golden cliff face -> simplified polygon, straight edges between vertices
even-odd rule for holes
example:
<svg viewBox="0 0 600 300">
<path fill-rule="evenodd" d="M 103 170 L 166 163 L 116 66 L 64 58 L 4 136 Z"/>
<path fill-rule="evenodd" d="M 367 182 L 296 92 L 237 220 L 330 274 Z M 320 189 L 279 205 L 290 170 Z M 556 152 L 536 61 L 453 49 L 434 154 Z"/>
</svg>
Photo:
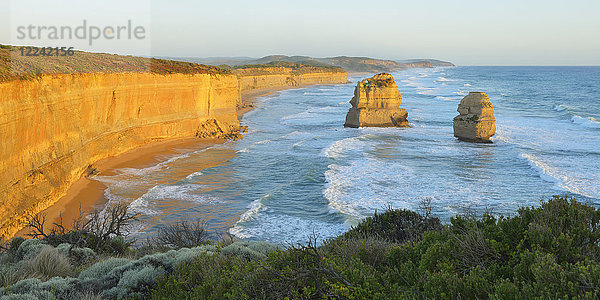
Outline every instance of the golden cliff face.
<svg viewBox="0 0 600 300">
<path fill-rule="evenodd" d="M 242 91 L 257 89 L 261 89 L 278 87 L 311 85 L 316 84 L 338 84 L 347 82 L 347 72 L 315 72 L 299 74 L 294 72 L 290 69 L 286 68 L 262 68 L 255 70 L 250 69 L 246 70 L 236 70 L 235 72 L 239 79 L 240 83 L 240 87 Z"/>
<path fill-rule="evenodd" d="M 236 114 L 236 103 L 239 98 L 239 83 L 235 75 L 181 74 L 162 75 L 147 73 L 104 74 L 92 73 L 85 74 L 47 75 L 32 81 L 11 81 L 0 83 L 0 195 L 0 237 L 13 235 L 23 224 L 26 217 L 41 211 L 54 204 L 91 164 L 101 159 L 119 154 L 141 145 L 162 139 L 193 136 L 206 137 L 235 137 L 239 129 L 239 124 Z"/>
<path fill-rule="evenodd" d="M 392 75 L 385 73 L 381 73 L 367 79 L 360 81 L 355 88 L 354 96 L 350 102 L 352 106 L 349 110 L 346 117 L 345 127 L 410 127 L 407 118 L 408 115 L 405 109 L 398 108 L 402 102 L 401 95 Z"/>
</svg>

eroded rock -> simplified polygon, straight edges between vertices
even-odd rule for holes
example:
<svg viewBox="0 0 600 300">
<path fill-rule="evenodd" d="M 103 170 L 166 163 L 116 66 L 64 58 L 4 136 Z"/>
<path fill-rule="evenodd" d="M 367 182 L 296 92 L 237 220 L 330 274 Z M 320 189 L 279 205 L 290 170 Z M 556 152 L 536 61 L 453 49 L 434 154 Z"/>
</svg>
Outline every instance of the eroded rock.
<svg viewBox="0 0 600 300">
<path fill-rule="evenodd" d="M 381 73 L 367 79 L 360 81 L 355 88 L 354 96 L 350 102 L 352 106 L 347 114 L 344 127 L 410 127 L 407 118 L 408 114 L 405 109 L 398 108 L 402 101 L 401 95 L 392 75 L 385 73 Z"/>
<path fill-rule="evenodd" d="M 490 139 L 495 133 L 495 125 L 494 108 L 487 94 L 483 92 L 471 92 L 462 99 L 458 107 L 459 116 L 456 116 L 453 121 L 454 132 L 454 136 L 461 140 L 473 142 L 486 143 L 491 143 Z"/>
</svg>

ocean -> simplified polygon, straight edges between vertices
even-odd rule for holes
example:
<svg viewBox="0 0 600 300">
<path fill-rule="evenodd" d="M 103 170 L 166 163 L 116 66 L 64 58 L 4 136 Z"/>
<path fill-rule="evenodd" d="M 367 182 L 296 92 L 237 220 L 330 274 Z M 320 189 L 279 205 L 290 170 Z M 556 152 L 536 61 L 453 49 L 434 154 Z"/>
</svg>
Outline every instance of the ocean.
<svg viewBox="0 0 600 300">
<path fill-rule="evenodd" d="M 306 242 L 313 233 L 321 239 L 338 236 L 362 219 L 388 207 L 418 210 L 423 200 L 431 200 L 434 215 L 447 222 L 456 214 L 490 212 L 504 216 L 514 215 L 520 206 L 536 206 L 553 195 L 568 195 L 595 206 L 600 205 L 600 67 L 455 67 L 451 68 L 413 69 L 393 73 L 403 98 L 402 107 L 408 111 L 411 128 L 343 128 L 356 82 L 367 76 L 349 77 L 351 83 L 343 85 L 324 85 L 288 90 L 257 99 L 257 108 L 244 115 L 242 123 L 250 128 L 244 139 L 215 145 L 209 148 L 165 158 L 161 163 L 147 168 L 118 170 L 116 175 L 95 177 L 109 186 L 104 193 L 109 203 L 124 202 L 141 215 L 135 234 L 141 238 L 152 234 L 163 224 L 188 220 L 205 219 L 209 228 L 218 233 L 228 232 L 242 239 L 261 240 L 282 244 Z M 460 100 L 470 91 L 485 91 L 494 105 L 497 131 L 492 144 L 477 144 L 458 141 L 453 135 L 452 120 Z"/>
</svg>

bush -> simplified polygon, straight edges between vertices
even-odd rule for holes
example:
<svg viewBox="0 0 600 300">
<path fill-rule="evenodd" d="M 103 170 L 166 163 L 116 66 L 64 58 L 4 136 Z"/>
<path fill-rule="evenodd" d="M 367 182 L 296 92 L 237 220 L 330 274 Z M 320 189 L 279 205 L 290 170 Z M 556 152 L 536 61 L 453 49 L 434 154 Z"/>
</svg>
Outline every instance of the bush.
<svg viewBox="0 0 600 300">
<path fill-rule="evenodd" d="M 554 197 L 537 208 L 521 208 L 513 218 L 486 214 L 479 218 L 460 216 L 454 217 L 448 225 L 442 226 L 437 219 L 405 210 L 390 210 L 366 219 L 341 237 L 326 241 L 318 248 L 314 239 L 307 245 L 272 252 L 262 259 L 249 259 L 243 254 L 239 257 L 226 255 L 202 256 L 192 262 L 179 265 L 172 274 L 159 280 L 152 295 L 152 299 L 185 298 L 218 299 L 225 298 L 258 299 L 320 299 L 324 298 L 377 299 L 430 298 L 454 299 L 465 298 L 497 299 L 566 298 L 597 299 L 600 295 L 600 263 L 599 210 L 564 197 Z M 236 242 L 225 253 L 245 253 L 244 244 Z"/>
<path fill-rule="evenodd" d="M 55 249 L 41 240 L 25 240 L 19 244 L 13 255 L 0 255 L 0 274 L 11 274 L 4 281 L 8 287 L 0 290 L 2 298 L 45 298 L 78 299 L 84 296 L 109 298 L 198 299 L 320 299 L 328 298 L 367 299 L 439 298 L 444 299 L 499 299 L 562 298 L 595 299 L 600 298 L 600 210 L 565 197 L 554 197 L 539 207 L 519 209 L 516 216 L 508 218 L 486 214 L 479 218 L 468 216 L 456 216 L 444 227 L 427 213 L 420 214 L 404 210 L 390 210 L 367 219 L 342 236 L 319 243 L 313 238 L 306 244 L 283 249 L 268 243 L 234 242 L 226 246 L 206 245 L 151 254 L 137 259 L 111 258 L 97 263 L 82 271 L 77 278 L 52 277 L 46 283 L 34 278 L 17 282 L 21 269 L 37 259 L 41 262 L 66 261 L 67 253 L 81 252 L 83 257 L 94 252 L 63 243 Z M 60 272 L 49 271 L 39 278 L 46 279 Z M 19 262 L 20 257 L 28 258 L 25 262 Z"/>
<path fill-rule="evenodd" d="M 17 260 L 27 260 L 33 258 L 48 246 L 45 242 L 40 240 L 34 239 L 30 239 L 24 241 L 20 243 L 14 255 Z"/>
<path fill-rule="evenodd" d="M 80 280 L 89 279 L 101 278 L 107 275 L 111 271 L 117 267 L 123 266 L 131 262 L 131 259 L 121 258 L 110 258 L 105 261 L 98 262 L 80 273 L 78 277 Z"/>
<path fill-rule="evenodd" d="M 372 217 L 368 217 L 343 235 L 343 237 L 348 238 L 378 237 L 396 243 L 414 242 L 419 240 L 424 232 L 438 230 L 442 228 L 441 222 L 438 218 L 429 216 L 428 214 L 424 216 L 418 213 L 406 209 L 400 210 L 395 210 L 390 207 L 384 213 L 375 213 Z"/>
<path fill-rule="evenodd" d="M 27 276 L 23 271 L 18 268 L 14 266 L 4 265 L 0 265 L 0 291 L 2 286 L 3 287 L 11 285 L 19 281 L 27 278 Z"/>
<path fill-rule="evenodd" d="M 19 247 L 25 240 L 23 237 L 16 237 L 12 239 L 8 251 L 9 254 L 15 254 L 17 251 Z"/>
<path fill-rule="evenodd" d="M 208 235 L 205 222 L 200 221 L 194 222 L 183 222 L 165 225 L 159 229 L 153 241 L 155 245 L 162 245 L 168 247 L 177 249 L 184 248 L 190 248 L 200 246 L 209 243 Z"/>
<path fill-rule="evenodd" d="M 266 257 L 266 255 L 262 253 L 255 251 L 248 247 L 249 243 L 239 242 L 235 242 L 221 249 L 221 252 L 225 254 L 236 256 L 250 260 L 255 260 L 260 259 Z"/>
<path fill-rule="evenodd" d="M 129 214 L 125 204 L 119 204 L 107 208 L 105 211 L 96 210 L 87 215 L 80 212 L 79 216 L 73 223 L 70 230 L 62 223 L 62 218 L 51 227 L 50 232 L 46 232 L 45 225 L 46 220 L 45 215 L 39 214 L 28 220 L 27 226 L 31 231 L 30 236 L 36 239 L 41 239 L 45 242 L 55 247 L 63 243 L 67 243 L 79 248 L 92 248 L 96 253 L 119 254 L 124 254 L 128 249 L 131 243 L 126 243 L 124 239 L 124 234 L 136 219 L 137 215 Z"/>
<path fill-rule="evenodd" d="M 93 262 L 97 261 L 98 257 L 96 253 L 92 249 L 88 248 L 84 248 L 76 247 L 73 245 L 64 243 L 57 246 L 56 249 L 62 254 L 69 257 L 72 263 L 77 266 L 87 265 Z"/>
</svg>

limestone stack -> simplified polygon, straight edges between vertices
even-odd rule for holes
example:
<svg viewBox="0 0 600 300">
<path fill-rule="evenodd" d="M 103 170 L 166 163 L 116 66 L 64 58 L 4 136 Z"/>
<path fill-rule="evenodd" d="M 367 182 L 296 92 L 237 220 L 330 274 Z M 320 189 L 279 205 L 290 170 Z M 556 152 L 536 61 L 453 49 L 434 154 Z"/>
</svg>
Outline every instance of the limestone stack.
<svg viewBox="0 0 600 300">
<path fill-rule="evenodd" d="M 382 73 L 361 81 L 357 85 L 354 92 L 354 96 L 350 102 L 352 106 L 347 114 L 346 118 L 345 127 L 410 127 L 407 118 L 408 115 L 405 109 L 398 108 L 402 101 L 401 95 L 392 75 L 386 73 Z"/>
<path fill-rule="evenodd" d="M 485 92 L 471 92 L 462 99 L 458 107 L 459 116 L 456 116 L 453 121 L 454 134 L 458 139 L 472 142 L 487 143 L 491 143 L 490 139 L 495 133 L 496 128 L 495 127 L 494 108 L 489 98 Z"/>
</svg>

